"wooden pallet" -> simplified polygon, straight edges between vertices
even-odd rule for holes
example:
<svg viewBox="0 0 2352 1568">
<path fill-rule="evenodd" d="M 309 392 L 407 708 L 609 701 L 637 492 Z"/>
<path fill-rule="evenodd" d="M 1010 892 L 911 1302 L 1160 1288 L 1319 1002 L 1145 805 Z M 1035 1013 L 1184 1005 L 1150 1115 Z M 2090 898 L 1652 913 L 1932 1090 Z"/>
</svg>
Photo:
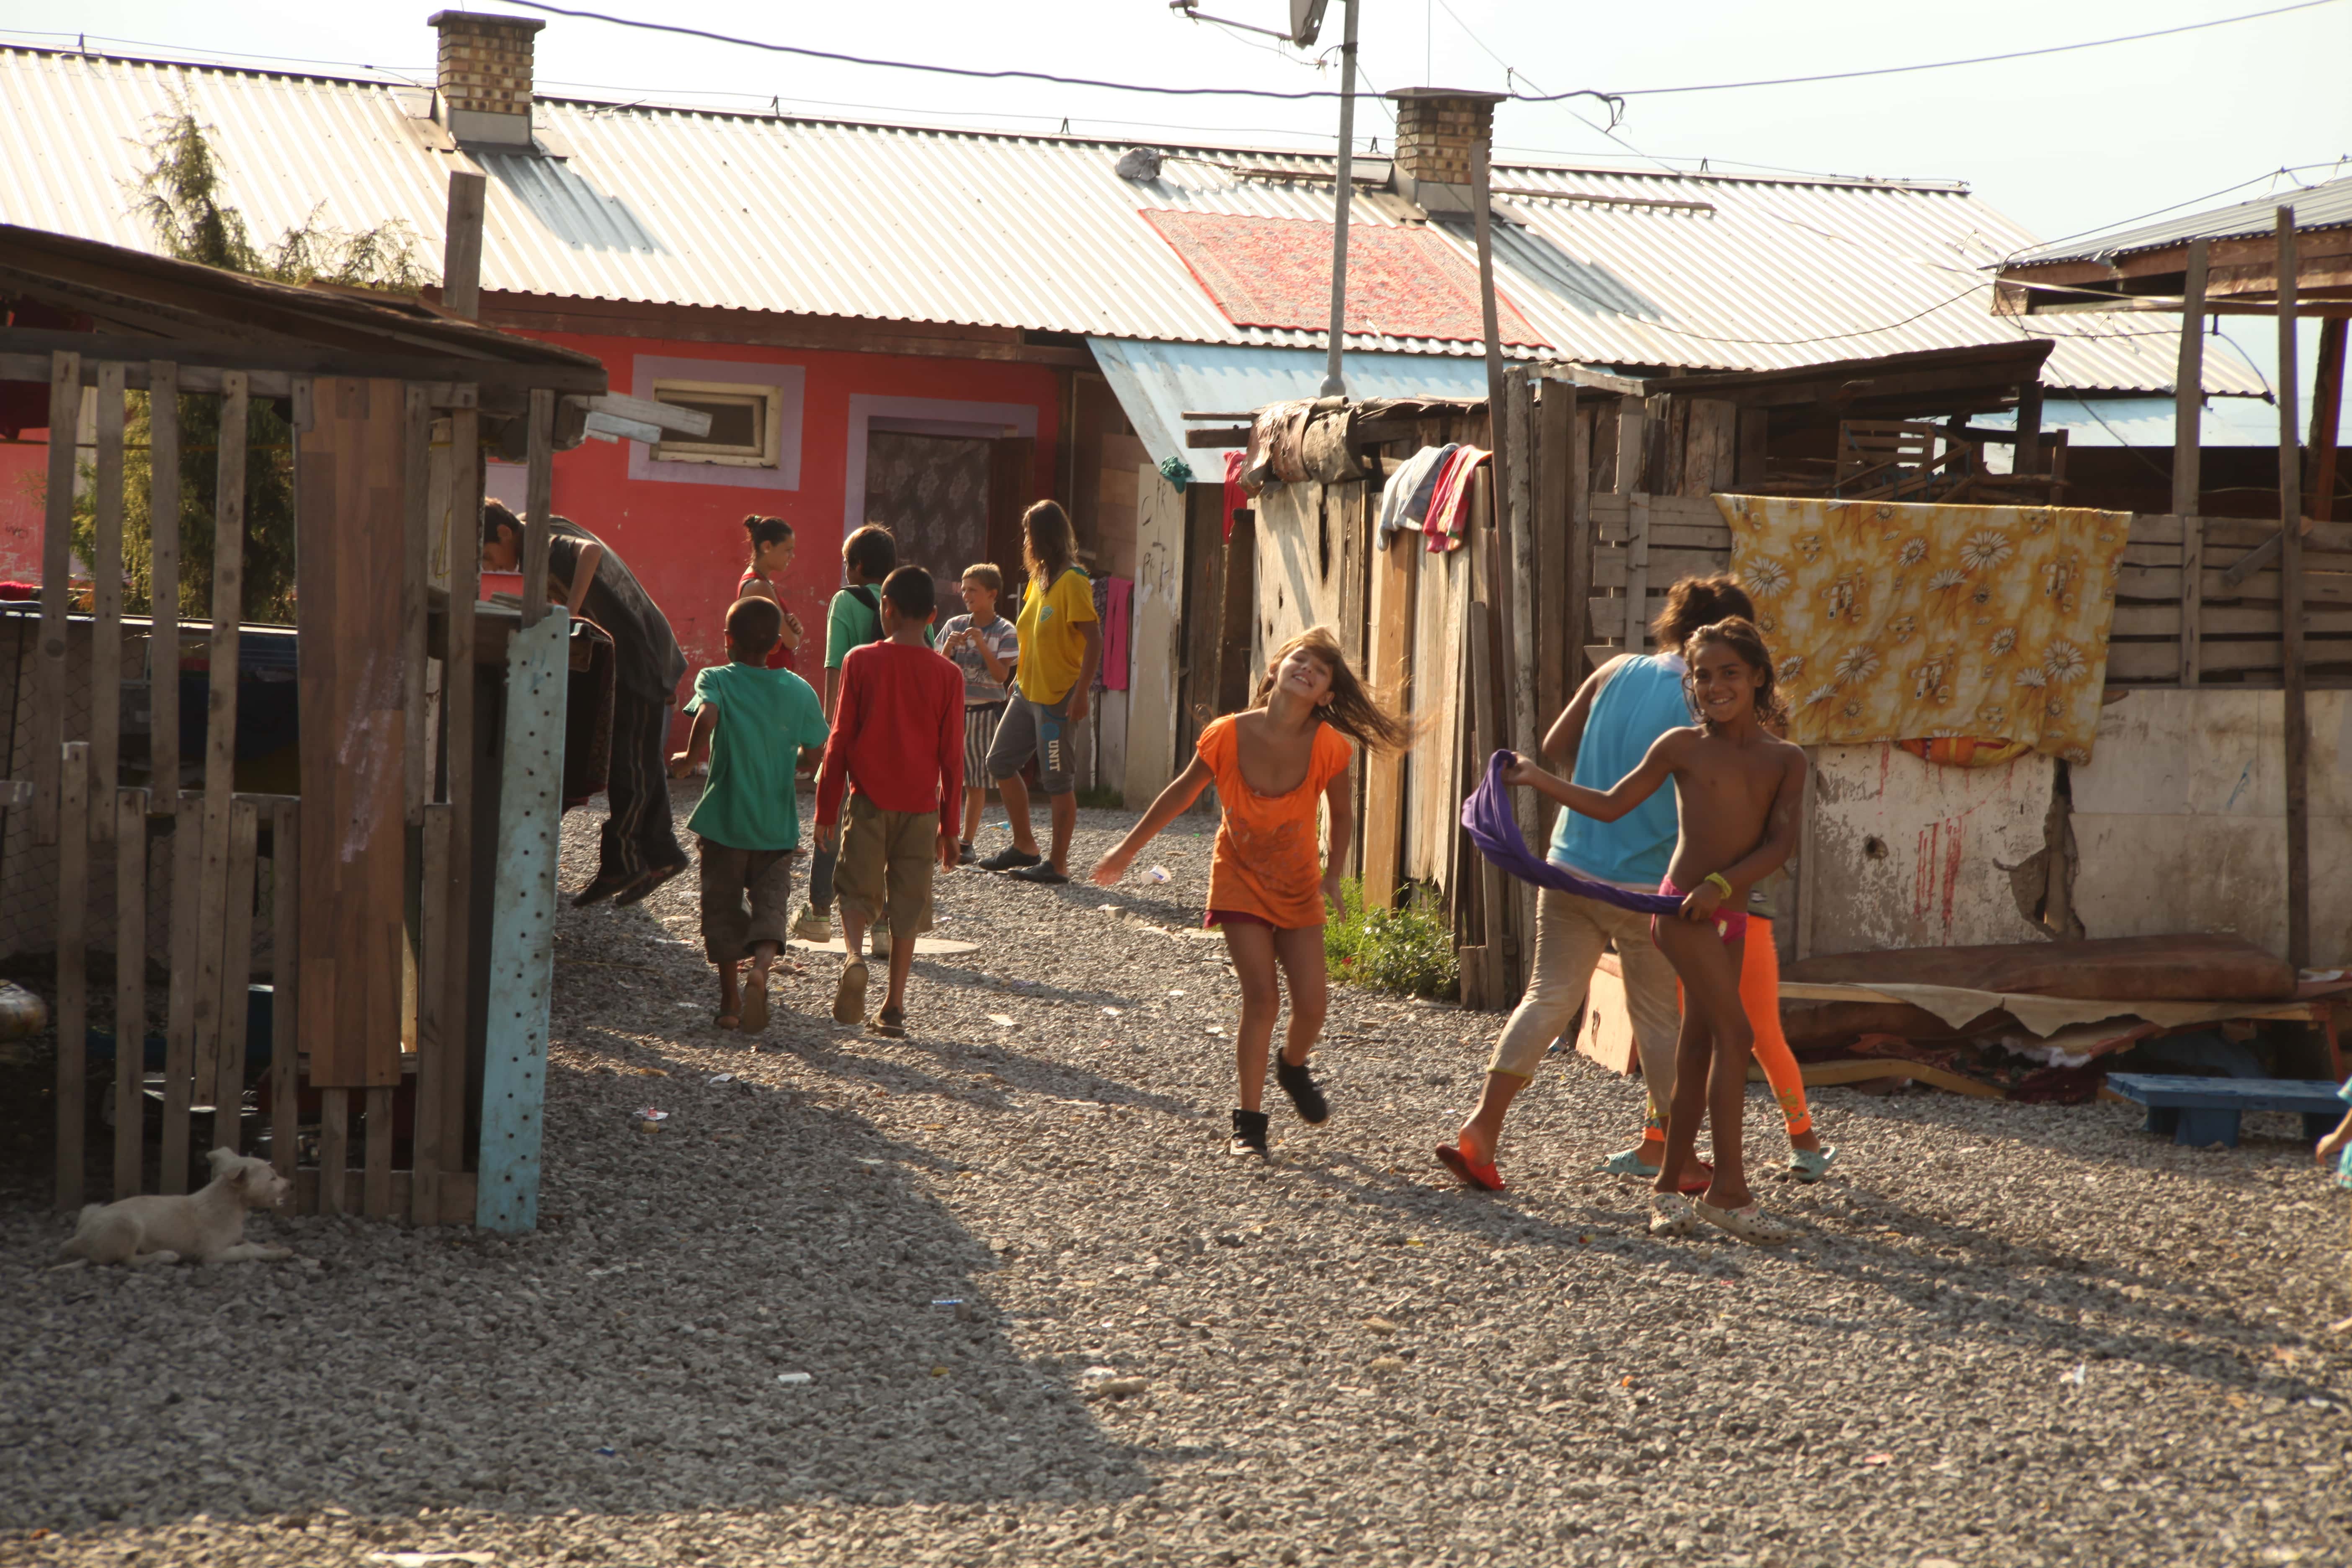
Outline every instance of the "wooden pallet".
<svg viewBox="0 0 2352 1568">
<path fill-rule="evenodd" d="M 2336 1126 L 2346 1105 L 2332 1081 L 2190 1077 L 2179 1075 L 2109 1074 L 2106 1085 L 2123 1098 L 2147 1107 L 2147 1131 L 2171 1134 L 2174 1143 L 2195 1147 L 2238 1145 L 2242 1115 L 2250 1111 L 2281 1111 L 2302 1114 L 2305 1137 L 2316 1142 Z"/>
</svg>

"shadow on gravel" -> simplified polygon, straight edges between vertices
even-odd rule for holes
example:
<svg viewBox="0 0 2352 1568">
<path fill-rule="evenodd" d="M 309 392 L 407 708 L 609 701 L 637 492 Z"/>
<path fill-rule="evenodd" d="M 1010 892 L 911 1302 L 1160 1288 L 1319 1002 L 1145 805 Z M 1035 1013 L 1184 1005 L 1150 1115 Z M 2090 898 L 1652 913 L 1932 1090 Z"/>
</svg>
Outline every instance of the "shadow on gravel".
<svg viewBox="0 0 2352 1568">
<path fill-rule="evenodd" d="M 38 1273 L 66 1230 L 58 1218 L 22 1207 L 0 1219 L 18 1287 L 0 1301 L 0 1409 L 8 1412 L 10 1458 L 0 1468 L 0 1511 L 16 1524 L 65 1529 L 341 1508 L 376 1516 L 456 1505 L 518 1515 L 758 1509 L 800 1501 L 890 1504 L 1119 1499 L 1150 1485 L 1135 1454 L 1100 1430 L 1073 1375 L 1024 1363 L 982 1291 L 995 1258 L 910 1173 L 931 1157 L 881 1137 L 858 1115 L 740 1079 L 721 1085 L 676 1062 L 667 1079 L 594 1072 L 595 1065 L 664 1066 L 656 1053 L 565 1038 L 550 1064 L 549 1172 L 541 1233 L 513 1239 L 352 1221 L 286 1221 L 256 1226 L 323 1266 Z M 670 1112 L 659 1133 L 636 1131 L 632 1111 L 651 1103 Z"/>
</svg>

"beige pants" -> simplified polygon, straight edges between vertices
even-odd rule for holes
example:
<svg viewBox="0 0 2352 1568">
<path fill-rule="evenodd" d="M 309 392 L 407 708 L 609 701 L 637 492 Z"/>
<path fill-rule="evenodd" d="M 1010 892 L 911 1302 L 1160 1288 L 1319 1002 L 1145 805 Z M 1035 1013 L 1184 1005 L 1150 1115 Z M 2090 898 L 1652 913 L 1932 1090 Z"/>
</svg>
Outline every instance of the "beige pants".
<svg viewBox="0 0 2352 1568">
<path fill-rule="evenodd" d="M 1550 1043 L 1576 1026 L 1596 965 L 1612 941 L 1615 942 L 1647 1090 L 1662 1106 L 1671 1099 L 1679 1018 L 1675 973 L 1650 938 L 1649 916 L 1555 889 L 1541 889 L 1531 979 L 1496 1043 L 1487 1070 L 1532 1080 Z"/>
</svg>

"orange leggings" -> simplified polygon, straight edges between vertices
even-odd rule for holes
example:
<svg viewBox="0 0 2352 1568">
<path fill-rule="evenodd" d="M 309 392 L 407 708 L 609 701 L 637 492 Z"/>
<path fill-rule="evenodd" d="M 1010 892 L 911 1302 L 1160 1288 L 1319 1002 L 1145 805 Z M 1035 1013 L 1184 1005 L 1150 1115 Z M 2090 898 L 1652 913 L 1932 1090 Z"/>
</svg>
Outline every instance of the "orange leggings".
<svg viewBox="0 0 2352 1568">
<path fill-rule="evenodd" d="M 1771 921 L 1751 913 L 1744 951 L 1739 989 L 1742 1005 L 1753 1035 L 1753 1051 L 1782 1110 L 1791 1138 L 1810 1132 L 1811 1122 L 1800 1069 L 1781 1028 L 1779 1001 L 1779 966 Z M 1644 1140 L 1664 1139 L 1664 1115 L 1652 1090 L 1643 1133 Z"/>
</svg>

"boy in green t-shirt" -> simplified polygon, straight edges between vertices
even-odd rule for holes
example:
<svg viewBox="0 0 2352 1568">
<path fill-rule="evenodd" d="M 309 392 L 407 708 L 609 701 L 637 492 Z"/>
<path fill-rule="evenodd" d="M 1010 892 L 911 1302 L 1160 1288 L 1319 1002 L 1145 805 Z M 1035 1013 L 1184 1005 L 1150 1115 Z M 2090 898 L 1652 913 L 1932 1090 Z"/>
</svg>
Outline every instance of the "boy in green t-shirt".
<svg viewBox="0 0 2352 1568">
<path fill-rule="evenodd" d="M 764 666 L 782 634 L 782 611 L 770 598 L 746 597 L 730 605 L 725 624 L 730 664 L 700 669 L 687 710 L 694 720 L 687 749 L 670 758 L 672 777 L 685 777 L 708 755 L 710 772 L 701 798 L 687 826 L 698 837 L 701 926 L 708 958 L 719 970 L 720 999 L 717 1026 L 757 1035 L 768 1023 L 767 977 L 786 937 L 791 868 L 800 836 L 793 773 L 802 755 L 820 756 L 829 732 L 815 692 L 797 673 Z M 748 962 L 751 974 L 739 997 L 738 967 Z"/>
</svg>

